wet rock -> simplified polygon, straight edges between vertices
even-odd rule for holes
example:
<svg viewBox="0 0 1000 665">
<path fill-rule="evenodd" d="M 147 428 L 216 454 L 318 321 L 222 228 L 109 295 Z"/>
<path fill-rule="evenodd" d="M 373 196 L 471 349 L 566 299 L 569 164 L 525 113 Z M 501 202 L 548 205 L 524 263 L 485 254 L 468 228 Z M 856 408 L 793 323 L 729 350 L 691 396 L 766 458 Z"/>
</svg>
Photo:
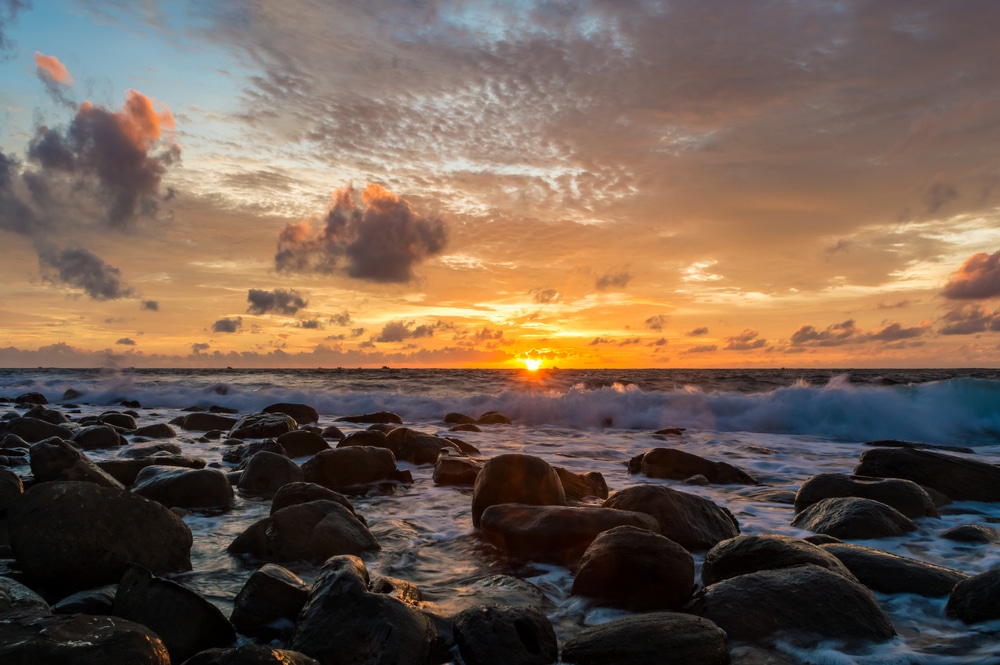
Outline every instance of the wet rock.
<svg viewBox="0 0 1000 665">
<path fill-rule="evenodd" d="M 223 454 L 223 461 L 234 464 L 242 465 L 251 457 L 259 452 L 265 451 L 287 456 L 287 453 L 282 445 L 273 440 L 267 440 L 244 444 L 235 439 L 232 439 L 226 442 L 231 446 Z"/>
<path fill-rule="evenodd" d="M 134 417 L 130 414 L 118 412 L 106 412 L 99 415 L 99 420 L 102 424 L 128 431 L 134 431 L 138 426 Z"/>
<path fill-rule="evenodd" d="M 462 423 L 454 426 L 449 429 L 449 431 L 464 432 L 482 432 L 483 430 L 477 425 L 472 422 L 467 423 Z"/>
<path fill-rule="evenodd" d="M 534 607 L 545 611 L 551 609 L 554 605 L 542 589 L 528 581 L 509 575 L 497 574 L 476 581 L 468 588 L 468 595 L 463 594 L 468 603 L 466 608 L 481 605 L 504 605 L 524 607 Z"/>
<path fill-rule="evenodd" d="M 604 503 L 604 507 L 646 513 L 658 521 L 661 534 L 691 551 L 701 551 L 709 549 L 721 541 L 739 535 L 739 524 L 729 511 L 702 497 L 685 493 L 665 486 L 649 484 L 631 487 L 611 495 Z"/>
<path fill-rule="evenodd" d="M 322 451 L 304 463 L 302 467 L 305 481 L 319 484 L 330 489 L 340 491 L 379 482 L 394 480 L 396 476 L 396 459 L 389 449 L 366 446 L 352 446 Z"/>
<path fill-rule="evenodd" d="M 453 486 L 473 486 L 482 467 L 482 464 L 468 458 L 443 455 L 436 461 L 433 476 L 433 482 L 438 485 Z"/>
<path fill-rule="evenodd" d="M 855 576 L 837 557 L 818 546 L 801 539 L 778 535 L 768 534 L 752 536 L 740 536 L 720 542 L 707 553 L 701 575 L 703 584 L 708 586 L 729 578 L 758 571 L 780 569 L 809 564 L 816 565 L 852 580 Z"/>
<path fill-rule="evenodd" d="M 0 615 L 18 612 L 41 613 L 49 613 L 50 609 L 48 603 L 39 595 L 26 586 L 9 577 L 0 576 Z"/>
<path fill-rule="evenodd" d="M 281 508 L 317 500 L 327 500 L 339 503 L 349 510 L 353 515 L 355 512 L 354 507 L 346 497 L 339 493 L 317 484 L 304 482 L 293 482 L 282 486 L 273 497 L 270 511 L 272 515 Z"/>
<path fill-rule="evenodd" d="M 339 440 L 343 439 L 345 435 L 340 428 L 331 425 L 324 428 L 320 433 L 323 438 L 329 440 Z"/>
<path fill-rule="evenodd" d="M 747 473 L 728 463 L 712 461 L 678 449 L 662 448 L 654 448 L 643 454 L 638 462 L 630 461 L 630 470 L 637 465 L 642 475 L 652 478 L 683 480 L 699 474 L 703 476 L 712 484 L 742 484 L 753 485 L 757 482 Z"/>
<path fill-rule="evenodd" d="M 166 423 L 157 423 L 137 428 L 134 433 L 137 436 L 152 439 L 159 439 L 172 438 L 177 435 L 175 430 Z"/>
<path fill-rule="evenodd" d="M 200 412 L 193 412 L 171 421 L 170 423 L 178 426 L 187 431 L 197 431 L 206 432 L 214 430 L 230 431 L 236 424 L 238 419 L 232 417 L 216 413 Z"/>
<path fill-rule="evenodd" d="M 342 556 L 327 561 L 311 590 L 309 600 L 299 616 L 291 647 L 324 663 L 365 663 L 369 665 L 425 665 L 438 634 L 428 616 L 389 595 L 368 593 L 369 576 L 361 560 L 356 557 Z"/>
<path fill-rule="evenodd" d="M 147 627 L 134 622 L 111 616 L 26 614 L 20 613 L 0 617 L 0 660 L 6 665 L 103 665 L 110 663 L 127 663 L 131 665 L 170 665 L 170 657 L 161 639 Z"/>
<path fill-rule="evenodd" d="M 450 412 L 444 416 L 443 421 L 450 424 L 476 424 L 476 419 L 470 416 L 456 412 Z"/>
<path fill-rule="evenodd" d="M 918 528 L 911 520 L 891 506 L 873 500 L 855 497 L 836 497 L 822 500 L 812 505 L 797 515 L 791 523 L 795 527 L 844 539 L 871 539 L 898 536 Z"/>
<path fill-rule="evenodd" d="M 21 417 L 9 421 L 3 426 L 2 431 L 4 435 L 14 435 L 28 443 L 36 443 L 51 438 L 57 438 L 67 440 L 72 436 L 73 430 L 65 426 L 53 424 L 40 419 Z"/>
<path fill-rule="evenodd" d="M 122 484 L 95 464 L 90 458 L 66 441 L 57 437 L 53 437 L 33 444 L 30 449 L 30 466 L 35 480 L 42 483 L 52 481 L 81 481 L 93 483 L 101 486 L 122 489 Z"/>
<path fill-rule="evenodd" d="M 243 416 L 233 427 L 230 433 L 231 437 L 241 439 L 252 439 L 275 438 L 297 429 L 297 423 L 294 418 L 283 413 L 256 413 Z"/>
<path fill-rule="evenodd" d="M 277 403 L 264 407 L 263 412 L 284 414 L 290 416 L 299 424 L 316 423 L 319 419 L 318 411 L 313 407 L 305 404 L 293 403 Z"/>
<path fill-rule="evenodd" d="M 1000 569 L 993 569 L 969 578 L 958 583 L 951 592 L 946 608 L 946 613 L 950 616 L 955 617 L 967 624 L 971 624 L 1000 619 Z"/>
<path fill-rule="evenodd" d="M 95 425 L 82 428 L 76 431 L 69 440 L 75 447 L 84 450 L 90 450 L 116 448 L 124 446 L 128 443 L 115 428 L 103 425 Z"/>
<path fill-rule="evenodd" d="M 446 438 L 420 432 L 404 427 L 400 427 L 387 434 L 386 443 L 399 461 L 405 461 L 416 465 L 429 464 L 434 464 L 442 450 L 446 449 L 457 453 L 461 452 L 455 444 Z"/>
<path fill-rule="evenodd" d="M 403 424 L 402 418 L 398 415 L 394 413 L 385 411 L 371 413 L 346 416 L 336 418 L 334 422 L 349 422 L 363 424 L 379 423 L 383 424 L 388 423 L 399 424 Z"/>
<path fill-rule="evenodd" d="M 506 416 L 500 413 L 494 411 L 490 411 L 483 414 L 475 420 L 476 424 L 483 425 L 492 425 L 496 424 L 511 425 L 511 420 Z"/>
<path fill-rule="evenodd" d="M 34 418 L 45 421 L 52 424 L 59 425 L 67 425 L 71 423 L 70 419 L 64 412 L 53 409 L 50 409 L 42 405 L 37 405 L 25 413 L 24 417 Z"/>
<path fill-rule="evenodd" d="M 598 604 L 624 608 L 633 611 L 680 610 L 691 597 L 694 587 L 694 564 L 690 553 L 678 544 L 652 531 L 629 526 L 613 528 L 598 535 L 584 553 L 577 570 L 571 593 L 591 598 Z"/>
<path fill-rule="evenodd" d="M 9 507 L 23 494 L 24 490 L 23 483 L 20 477 L 15 473 L 6 469 L 0 468 L 0 516 L 4 515 Z"/>
<path fill-rule="evenodd" d="M 158 465 L 151 465 L 140 471 L 132 488 L 134 493 L 160 503 L 168 507 L 178 507 L 190 509 L 228 509 L 232 505 L 234 498 L 233 488 L 225 474 L 217 469 L 190 469 Z"/>
<path fill-rule="evenodd" d="M 570 565 L 575 562 L 600 533 L 619 526 L 632 526 L 653 531 L 657 530 L 656 520 L 642 513 L 593 507 L 538 506 L 521 504 L 505 503 L 490 506 L 483 512 L 480 527 L 482 537 L 507 555 L 517 559 Z"/>
<path fill-rule="evenodd" d="M 190 570 L 191 531 L 178 516 L 160 504 L 123 490 L 101 487 L 87 482 L 48 482 L 34 486 L 7 512 L 11 549 L 21 568 L 27 576 L 68 591 L 87 589 L 119 581 L 129 563 L 137 563 L 159 574 Z"/>
<path fill-rule="evenodd" d="M 277 443 L 283 447 L 289 457 L 293 458 L 309 456 L 313 455 L 324 450 L 330 449 L 330 445 L 323 436 L 307 430 L 295 430 L 281 435 L 277 439 Z"/>
<path fill-rule="evenodd" d="M 824 545 L 822 549 L 838 558 L 861 583 L 874 590 L 886 593 L 912 593 L 928 597 L 938 597 L 948 595 L 957 583 L 969 577 L 965 573 L 882 551 L 873 548 L 845 543 Z"/>
<path fill-rule="evenodd" d="M 182 665 L 320 665 L 319 661 L 298 652 L 250 644 L 235 648 L 221 649 L 207 649 L 186 660 Z"/>
<path fill-rule="evenodd" d="M 352 432 L 348 434 L 339 441 L 336 447 L 341 448 L 356 446 L 367 446 L 390 449 L 387 439 L 386 434 L 380 430 L 374 429 L 369 429 Z"/>
<path fill-rule="evenodd" d="M 283 567 L 269 563 L 260 568 L 249 578 L 235 598 L 231 621 L 234 627 L 242 634 L 257 636 L 268 640 L 278 638 L 283 639 L 291 636 L 296 618 L 308 599 L 309 587 L 301 578 Z"/>
<path fill-rule="evenodd" d="M 318 500 L 307 503 L 292 505 L 276 511 L 268 517 L 251 525 L 230 544 L 228 551 L 235 555 L 246 554 L 260 560 L 276 562 L 308 561 L 318 564 L 335 555 L 356 554 L 379 550 L 380 546 L 375 537 L 355 515 L 341 504 L 334 501 Z"/>
<path fill-rule="evenodd" d="M 891 624 L 872 593 L 859 583 L 821 567 L 808 564 L 789 568 L 759 571 L 727 579 L 702 589 L 688 610 L 707 618 L 723 629 L 731 640 L 768 644 L 779 638 L 810 644 L 822 639 L 869 642 L 882 642 L 891 639 L 895 634 Z"/>
<path fill-rule="evenodd" d="M 218 608 L 192 590 L 175 582 L 154 576 L 140 566 L 132 566 L 125 573 L 119 583 L 113 606 L 114 615 L 146 626 L 158 635 L 167 649 L 173 662 L 180 662 L 207 648 L 230 646 L 235 641 L 236 635 L 232 626 Z"/>
<path fill-rule="evenodd" d="M 608 486 L 602 474 L 598 472 L 590 472 L 579 474 L 571 472 L 561 467 L 554 467 L 563 487 L 568 500 L 579 501 L 589 498 L 607 499 L 609 494 Z"/>
<path fill-rule="evenodd" d="M 922 487 L 912 481 L 897 478 L 883 479 L 876 479 L 845 474 L 824 473 L 813 476 L 802 484 L 795 496 L 795 512 L 800 512 L 822 499 L 840 497 L 857 497 L 875 500 L 891 506 L 911 519 L 928 516 L 938 517 L 938 511 L 932 499 Z"/>
<path fill-rule="evenodd" d="M 134 484 L 139 473 L 145 468 L 151 466 L 162 466 L 195 469 L 200 469 L 206 467 L 206 461 L 201 458 L 183 455 L 163 455 L 158 454 L 136 459 L 116 459 L 97 462 L 97 466 L 127 487 Z"/>
<path fill-rule="evenodd" d="M 534 456 L 516 453 L 500 455 L 488 460 L 479 473 L 474 485 L 472 507 L 473 526 L 479 527 L 481 515 L 488 507 L 499 504 L 510 503 L 543 506 L 566 506 L 566 495 L 558 475 L 554 468 L 544 460 Z"/>
<path fill-rule="evenodd" d="M 46 397 L 42 393 L 36 392 L 29 392 L 21 394 L 14 398 L 15 403 L 21 406 L 30 404 L 39 405 L 44 405 L 49 403 Z"/>
<path fill-rule="evenodd" d="M 52 613 L 61 614 L 74 614 L 107 615 L 111 614 L 115 595 L 117 591 L 117 584 L 79 591 L 66 597 L 51 606 Z"/>
<path fill-rule="evenodd" d="M 953 500 L 963 500 L 993 502 L 1000 501 L 1000 466 L 979 461 L 933 451 L 902 448 L 877 448 L 863 453 L 854 471 L 855 475 L 886 478 L 904 478 L 941 492 Z"/>
<path fill-rule="evenodd" d="M 121 450 L 118 454 L 119 457 L 131 459 L 139 459 L 155 455 L 179 455 L 183 452 L 181 446 L 175 443 L 169 442 L 158 442 L 158 443 L 134 445 Z"/>
<path fill-rule="evenodd" d="M 716 665 L 728 665 L 730 661 L 725 632 L 709 620 L 688 614 L 669 612 L 656 612 L 621 618 L 585 629 L 567 642 L 562 653 L 562 662 L 578 665 L 645 665 L 670 662 L 681 664 Z"/>
<path fill-rule="evenodd" d="M 299 466 L 286 456 L 264 451 L 257 453 L 247 461 L 237 485 L 238 489 L 245 494 L 269 498 L 273 496 L 280 487 L 289 483 L 303 481 L 303 473 Z"/>
<path fill-rule="evenodd" d="M 940 537 L 959 542 L 982 544 L 1000 543 L 1000 534 L 997 530 L 987 526 L 978 524 L 966 524 L 950 528 L 940 534 Z M 0 508 L 2 508 L 2 501 L 0 501 Z"/>
<path fill-rule="evenodd" d="M 558 645 L 554 629 L 546 616 L 535 608 L 500 606 L 479 606 L 462 611 L 454 617 L 454 636 L 462 659 L 466 665 L 549 665 L 558 659 Z"/>
</svg>

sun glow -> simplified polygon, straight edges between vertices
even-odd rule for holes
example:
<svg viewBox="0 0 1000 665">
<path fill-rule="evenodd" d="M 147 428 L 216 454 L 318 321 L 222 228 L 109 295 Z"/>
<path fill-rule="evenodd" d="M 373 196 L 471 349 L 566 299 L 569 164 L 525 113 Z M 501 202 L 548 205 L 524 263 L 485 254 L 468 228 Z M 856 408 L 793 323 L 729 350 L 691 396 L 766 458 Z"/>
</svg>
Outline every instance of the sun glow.
<svg viewBox="0 0 1000 665">
<path fill-rule="evenodd" d="M 522 361 L 528 371 L 536 371 L 540 368 L 542 361 L 541 359 L 529 358 L 524 358 Z"/>
</svg>

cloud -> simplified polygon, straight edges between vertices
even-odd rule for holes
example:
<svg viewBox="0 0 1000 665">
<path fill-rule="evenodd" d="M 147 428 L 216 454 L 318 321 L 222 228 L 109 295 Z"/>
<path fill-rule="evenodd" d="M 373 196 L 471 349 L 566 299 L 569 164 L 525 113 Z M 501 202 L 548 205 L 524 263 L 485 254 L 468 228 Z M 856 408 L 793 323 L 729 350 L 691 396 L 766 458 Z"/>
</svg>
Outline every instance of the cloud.
<svg viewBox="0 0 1000 665">
<path fill-rule="evenodd" d="M 607 344 L 611 344 L 615 341 L 613 339 L 606 337 L 602 337 L 600 336 L 593 339 L 589 344 L 589 346 L 595 346 Z"/>
<path fill-rule="evenodd" d="M 727 344 L 723 349 L 727 350 L 744 351 L 765 348 L 767 345 L 767 340 L 759 337 L 759 331 L 747 328 L 743 330 L 740 334 L 734 336 L 726 337 Z"/>
<path fill-rule="evenodd" d="M 434 331 L 438 325 L 422 325 L 412 328 L 414 321 L 398 321 L 391 321 L 385 325 L 379 335 L 374 338 L 373 341 L 383 343 L 400 342 L 412 338 L 420 338 L 433 336 Z"/>
<path fill-rule="evenodd" d="M 920 325 L 912 327 L 905 327 L 899 323 L 892 323 L 879 330 L 872 332 L 867 335 L 867 339 L 875 341 L 890 342 L 916 338 L 921 336 L 930 330 L 929 325 Z"/>
<path fill-rule="evenodd" d="M 691 337 L 697 337 L 706 335 L 710 332 L 708 327 L 698 327 L 686 333 L 686 336 Z"/>
<path fill-rule="evenodd" d="M 659 338 L 659 339 L 652 343 L 650 344 L 653 346 L 661 347 L 667 345 L 669 341 L 665 338 Z"/>
<path fill-rule="evenodd" d="M 298 326 L 303 329 L 309 329 L 320 330 L 324 329 L 324 325 L 320 320 L 316 319 L 311 319 L 309 320 L 302 320 L 298 322 Z"/>
<path fill-rule="evenodd" d="M 132 346 L 136 346 L 136 342 L 130 338 L 124 337 L 126 338 L 121 338 L 116 341 L 116 345 Z"/>
<path fill-rule="evenodd" d="M 713 344 L 714 345 L 702 345 L 691 347 L 680 352 L 683 354 L 698 354 L 709 353 L 714 352 L 718 350 L 718 346 Z"/>
<path fill-rule="evenodd" d="M 381 283 L 405 283 L 414 279 L 413 267 L 440 252 L 445 248 L 448 232 L 445 224 L 440 218 L 425 218 L 414 212 L 408 202 L 376 184 L 368 184 L 361 196 L 360 206 L 353 187 L 337 190 L 325 218 L 323 228 L 314 234 L 308 222 L 288 224 L 279 236 L 275 264 L 278 271 L 328 274 L 340 269 L 342 261 L 346 263 L 343 269 L 349 277 Z"/>
<path fill-rule="evenodd" d="M 546 288 L 536 288 L 529 291 L 529 294 L 532 295 L 533 302 L 537 304 L 547 304 L 555 302 L 559 299 L 559 292 L 554 289 Z"/>
<path fill-rule="evenodd" d="M 344 327 L 348 326 L 352 323 L 352 319 L 350 313 L 345 310 L 340 313 L 330 317 L 330 323 L 340 326 Z"/>
<path fill-rule="evenodd" d="M 351 337 L 360 337 L 366 332 L 366 328 L 362 327 L 357 327 L 359 328 L 354 328 L 350 330 Z"/>
<path fill-rule="evenodd" d="M 140 308 L 145 311 L 159 311 L 159 305 L 158 301 L 150 300 L 143 300 L 141 304 Z"/>
<path fill-rule="evenodd" d="M 58 102 L 73 107 L 75 103 L 66 96 L 66 91 L 73 86 L 74 82 L 66 67 L 55 56 L 48 56 L 36 51 L 34 55 L 34 60 L 36 67 L 36 75 L 42 82 L 52 97 Z"/>
<path fill-rule="evenodd" d="M 249 289 L 247 299 L 250 304 L 247 311 L 252 314 L 261 315 L 269 313 L 275 313 L 290 316 L 307 307 L 308 301 L 302 294 L 293 289 L 286 290 L 281 288 L 270 291 L 255 289 Z"/>
<path fill-rule="evenodd" d="M 122 282 L 119 269 L 109 265 L 86 249 L 80 248 L 72 248 L 60 250 L 52 247 L 39 250 L 39 262 L 45 279 L 56 284 L 60 283 L 81 289 L 94 300 L 102 301 L 128 298 L 134 295 L 133 290 Z"/>
<path fill-rule="evenodd" d="M 938 332 L 944 335 L 964 335 L 981 333 L 987 331 L 1000 332 L 1000 309 L 991 312 L 978 304 L 968 306 L 958 306 L 946 313 L 941 320 L 945 321 L 946 325 L 942 326 Z"/>
<path fill-rule="evenodd" d="M 944 297 L 950 299 L 986 299 L 1000 296 L 1000 250 L 990 255 L 983 253 L 978 253 L 971 255 L 951 277 L 941 293 Z"/>
<path fill-rule="evenodd" d="M 955 187 L 949 184 L 941 182 L 934 182 L 925 193 L 924 200 L 928 214 L 935 214 L 942 208 L 949 203 L 957 199 L 959 195 Z"/>
<path fill-rule="evenodd" d="M 645 320 L 644 325 L 648 328 L 655 331 L 662 331 L 668 322 L 669 320 L 669 316 L 663 314 L 659 314 L 651 317 Z"/>
<path fill-rule="evenodd" d="M 613 288 L 623 288 L 631 281 L 632 277 L 627 267 L 619 270 L 612 270 L 604 274 L 597 279 L 595 283 L 595 288 L 599 291 L 604 291 Z"/>
<path fill-rule="evenodd" d="M 908 299 L 904 299 L 893 303 L 885 303 L 880 301 L 875 309 L 881 310 L 902 309 L 908 307 L 914 302 Z"/>
<path fill-rule="evenodd" d="M 13 46 L 6 36 L 6 29 L 9 24 L 14 22 L 19 11 L 32 7 L 30 0 L 3 0 L 0 4 L 0 53 L 6 50 Z"/>
<path fill-rule="evenodd" d="M 206 343 L 192 343 L 191 345 L 192 353 L 197 356 L 210 349 L 210 344 Z"/>
<path fill-rule="evenodd" d="M 216 320 L 212 327 L 212 331 L 218 333 L 236 333 L 241 329 L 243 324 L 242 317 L 227 318 Z"/>
<path fill-rule="evenodd" d="M 897 322 L 886 324 L 882 328 L 867 332 L 858 327 L 853 319 L 839 323 L 833 324 L 820 331 L 812 325 L 803 325 L 791 336 L 790 340 L 792 347 L 832 347 L 870 342 L 896 342 L 922 336 L 930 330 L 929 325 L 925 324 L 909 327 Z"/>
</svg>

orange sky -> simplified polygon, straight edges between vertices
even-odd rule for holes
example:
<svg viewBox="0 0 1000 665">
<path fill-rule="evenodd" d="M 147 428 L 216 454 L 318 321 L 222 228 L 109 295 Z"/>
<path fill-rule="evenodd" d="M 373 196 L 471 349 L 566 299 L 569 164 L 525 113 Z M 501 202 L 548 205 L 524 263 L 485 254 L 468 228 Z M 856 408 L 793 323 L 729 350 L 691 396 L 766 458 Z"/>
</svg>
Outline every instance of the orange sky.
<svg viewBox="0 0 1000 665">
<path fill-rule="evenodd" d="M 881 367 L 1000 366 L 1000 43 L 1000 4 L 903 0 L 749 3 L 738 0 L 417 3 L 367 2 L 198 3 L 155 1 L 122 8 L 69 0 L 23 5 L 0 0 L 0 366 L 335 366 L 522 367 L 526 358 L 561 367 Z"/>
</svg>

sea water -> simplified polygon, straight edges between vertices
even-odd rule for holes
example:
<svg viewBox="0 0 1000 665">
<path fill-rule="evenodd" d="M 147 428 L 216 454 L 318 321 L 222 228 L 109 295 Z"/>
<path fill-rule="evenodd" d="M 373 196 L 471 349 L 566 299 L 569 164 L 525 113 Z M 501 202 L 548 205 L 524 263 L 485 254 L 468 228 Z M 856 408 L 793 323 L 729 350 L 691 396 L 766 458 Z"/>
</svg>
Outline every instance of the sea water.
<svg viewBox="0 0 1000 665">
<path fill-rule="evenodd" d="M 733 511 L 744 534 L 809 535 L 791 525 L 793 506 L 774 501 L 774 489 L 793 493 L 805 479 L 822 472 L 850 473 L 870 440 L 893 439 L 972 449 L 958 454 L 993 463 L 1000 462 L 1000 370 L 447 370 L 385 369 L 247 370 L 41 369 L 0 371 L 0 397 L 40 391 L 54 405 L 71 401 L 82 417 L 118 408 L 123 400 L 137 401 L 140 425 L 169 421 L 189 407 L 221 406 L 249 414 L 278 401 L 310 404 L 320 412 L 319 426 L 332 425 L 337 417 L 384 410 L 399 414 L 408 428 L 451 436 L 442 418 L 451 411 L 474 416 L 497 410 L 512 419 L 512 426 L 483 426 L 483 432 L 460 432 L 460 437 L 478 448 L 484 459 L 506 452 L 526 452 L 578 473 L 600 471 L 613 491 L 644 483 L 663 483 L 707 498 Z M 411 581 L 421 589 L 427 610 L 447 616 L 483 600 L 483 579 L 501 572 L 533 583 L 547 598 L 545 609 L 562 643 L 583 629 L 627 614 L 571 596 L 572 571 L 557 565 L 508 562 L 479 538 L 471 523 L 471 489 L 435 486 L 431 466 L 401 464 L 415 479 L 391 493 L 351 498 L 383 547 L 364 561 L 377 574 Z M 815 664 L 1000 663 L 1000 621 L 968 626 L 945 615 L 946 598 L 878 593 L 877 598 L 899 634 L 892 642 L 848 652 L 835 645 L 777 646 L 788 657 Z M 232 510 L 221 514 L 190 514 L 184 518 L 194 534 L 193 571 L 178 578 L 229 613 L 235 596 L 255 568 L 225 551 L 237 534 L 269 512 L 269 501 L 238 496 Z M 1000 504 L 961 502 L 949 506 L 940 519 L 917 519 L 918 530 L 903 536 L 859 543 L 972 574 L 1000 567 L 1000 549 L 992 545 L 971 545 L 938 538 L 945 529 L 967 523 L 1000 525 Z M 627 474 L 629 458 L 659 446 L 675 447 L 743 468 L 758 480 L 758 486 L 695 486 Z M 176 439 L 187 453 L 219 464 L 226 447 L 222 441 L 204 441 L 198 433 L 180 432 Z M 319 571 L 309 564 L 291 563 L 286 565 L 310 583 Z M 662 428 L 685 428 L 680 436 L 656 435 Z M 116 456 L 113 450 L 92 452 L 97 459 Z M 364 427 L 337 422 L 346 433 Z M 63 399 L 70 388 L 79 396 Z M 695 554 L 698 569 L 705 554 Z"/>
</svg>

